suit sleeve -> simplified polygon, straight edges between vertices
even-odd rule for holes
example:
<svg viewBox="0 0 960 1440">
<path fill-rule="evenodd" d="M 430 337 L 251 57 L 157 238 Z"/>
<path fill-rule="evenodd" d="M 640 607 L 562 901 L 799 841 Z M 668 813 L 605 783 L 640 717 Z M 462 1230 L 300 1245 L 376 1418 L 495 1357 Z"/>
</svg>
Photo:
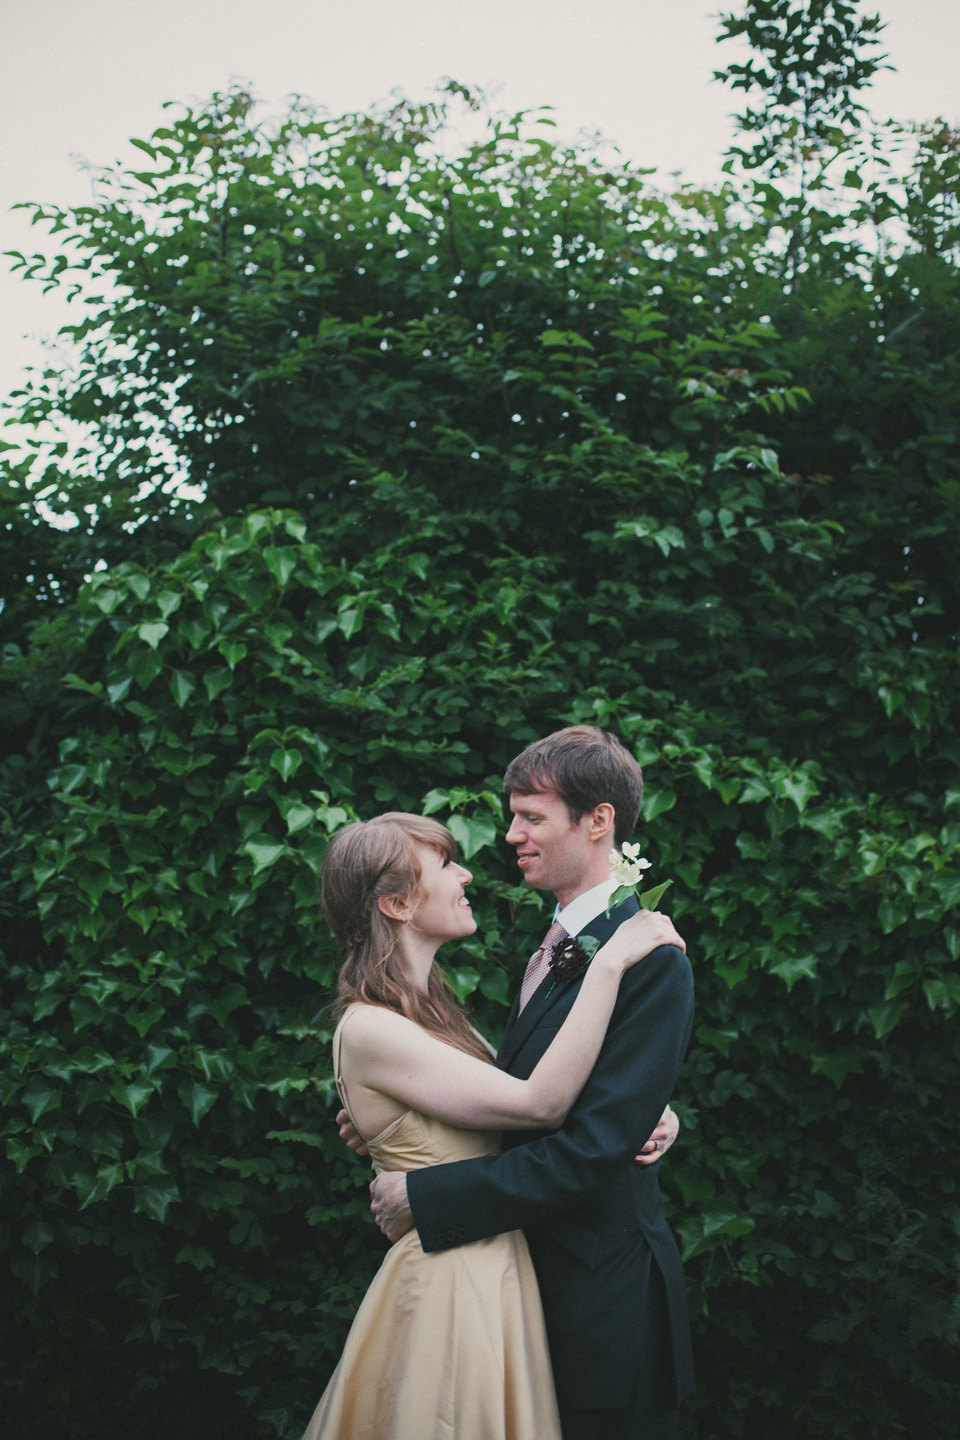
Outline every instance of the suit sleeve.
<svg viewBox="0 0 960 1440">
<path fill-rule="evenodd" d="M 583 1202 L 635 1155 L 655 1126 L 671 1096 L 689 1039 L 693 1013 L 693 988 L 690 964 L 681 950 L 664 945 L 626 974 L 597 1064 L 561 1130 L 517 1145 L 501 1154 L 410 1172 L 407 1183 L 409 1202 L 424 1251 L 439 1250 L 546 1221 Z"/>
</svg>

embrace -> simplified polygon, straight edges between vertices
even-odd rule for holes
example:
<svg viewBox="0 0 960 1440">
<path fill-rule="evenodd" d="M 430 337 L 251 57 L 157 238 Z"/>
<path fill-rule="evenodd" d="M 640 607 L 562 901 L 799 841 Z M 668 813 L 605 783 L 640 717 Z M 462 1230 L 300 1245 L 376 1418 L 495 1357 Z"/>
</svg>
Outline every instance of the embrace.
<svg viewBox="0 0 960 1440">
<path fill-rule="evenodd" d="M 392 1246 L 357 1312 L 341 1359 L 303 1440 L 673 1440 L 681 1401 L 694 1387 L 681 1259 L 662 1212 L 656 1162 L 677 1131 L 668 1104 L 692 1025 L 692 977 L 684 946 L 668 918 L 641 910 L 633 898 L 605 913 L 613 889 L 608 856 L 632 836 L 643 796 L 640 766 L 614 736 L 592 727 L 575 725 L 532 745 L 510 764 L 503 779 L 513 817 L 507 837 L 528 885 L 556 896 L 554 923 L 529 964 L 497 1057 L 459 1009 L 433 961 L 439 946 L 477 929 L 464 891 L 472 877 L 457 861 L 453 837 L 433 820 L 396 813 L 349 825 L 330 842 L 322 877 L 324 913 L 348 954 L 338 982 L 340 1015 L 333 1050 L 344 1137 L 374 1160 L 373 1209 Z M 600 942 L 588 966 L 556 972 L 549 967 L 554 947 L 587 932 Z"/>
</svg>

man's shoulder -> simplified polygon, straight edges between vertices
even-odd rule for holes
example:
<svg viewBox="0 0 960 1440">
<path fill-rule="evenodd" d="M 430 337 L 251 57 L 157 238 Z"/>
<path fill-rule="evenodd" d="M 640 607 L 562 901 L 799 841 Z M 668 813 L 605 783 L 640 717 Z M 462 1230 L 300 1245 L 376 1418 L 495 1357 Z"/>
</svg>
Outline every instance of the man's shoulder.
<svg viewBox="0 0 960 1440">
<path fill-rule="evenodd" d="M 639 998 L 653 990 L 693 994 L 693 976 L 692 967 L 686 953 L 674 945 L 665 944 L 657 947 L 626 972 L 621 981 L 620 992 L 623 997 Z"/>
</svg>

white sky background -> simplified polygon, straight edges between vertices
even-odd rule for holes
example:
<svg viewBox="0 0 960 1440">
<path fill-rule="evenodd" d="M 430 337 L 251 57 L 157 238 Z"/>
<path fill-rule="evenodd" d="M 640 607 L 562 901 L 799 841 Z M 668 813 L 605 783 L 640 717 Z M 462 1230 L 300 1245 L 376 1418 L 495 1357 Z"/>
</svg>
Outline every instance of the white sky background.
<svg viewBox="0 0 960 1440">
<path fill-rule="evenodd" d="M 135 157 L 128 137 L 146 138 L 164 121 L 163 101 L 201 102 L 236 77 L 248 80 L 269 111 L 280 111 L 286 96 L 298 91 L 335 114 L 365 108 L 397 88 L 412 99 L 424 99 L 445 76 L 486 89 L 497 107 L 511 111 L 551 104 L 561 138 L 598 130 L 635 163 L 706 184 L 717 179 L 739 94 L 711 81 L 712 72 L 737 57 L 732 43 L 715 44 L 718 11 L 740 7 L 734 0 L 472 0 L 105 0 L 0 0 L 0 250 L 37 248 L 39 233 L 9 207 L 22 199 L 78 205 L 90 200 L 90 182 L 79 161 L 97 166 Z M 887 25 L 883 44 L 897 72 L 882 75 L 865 97 L 875 116 L 905 120 L 960 119 L 960 0 L 866 0 L 867 14 L 879 10 Z M 38 342 L 72 317 L 59 296 L 8 274 L 4 259 L 0 263 L 0 398 L 17 385 L 27 364 L 43 362 Z"/>
</svg>

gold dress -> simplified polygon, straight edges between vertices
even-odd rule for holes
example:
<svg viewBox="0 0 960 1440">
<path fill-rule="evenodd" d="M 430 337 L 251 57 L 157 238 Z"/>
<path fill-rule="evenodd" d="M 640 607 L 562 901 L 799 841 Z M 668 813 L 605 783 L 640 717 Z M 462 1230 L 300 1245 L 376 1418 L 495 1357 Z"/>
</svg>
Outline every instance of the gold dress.
<svg viewBox="0 0 960 1440">
<path fill-rule="evenodd" d="M 559 1422 L 537 1281 L 522 1232 L 512 1232 L 447 1250 L 424 1254 L 415 1229 L 391 1247 L 357 1311 L 338 1365 L 302 1440 L 560 1440 Z M 409 1170 L 498 1152 L 497 1136 L 458 1128 L 411 1109 L 367 1144 L 376 1170 Z M 338 1062 L 341 1022 L 334 1037 L 334 1066 L 343 1105 L 349 1111 Z"/>
</svg>

